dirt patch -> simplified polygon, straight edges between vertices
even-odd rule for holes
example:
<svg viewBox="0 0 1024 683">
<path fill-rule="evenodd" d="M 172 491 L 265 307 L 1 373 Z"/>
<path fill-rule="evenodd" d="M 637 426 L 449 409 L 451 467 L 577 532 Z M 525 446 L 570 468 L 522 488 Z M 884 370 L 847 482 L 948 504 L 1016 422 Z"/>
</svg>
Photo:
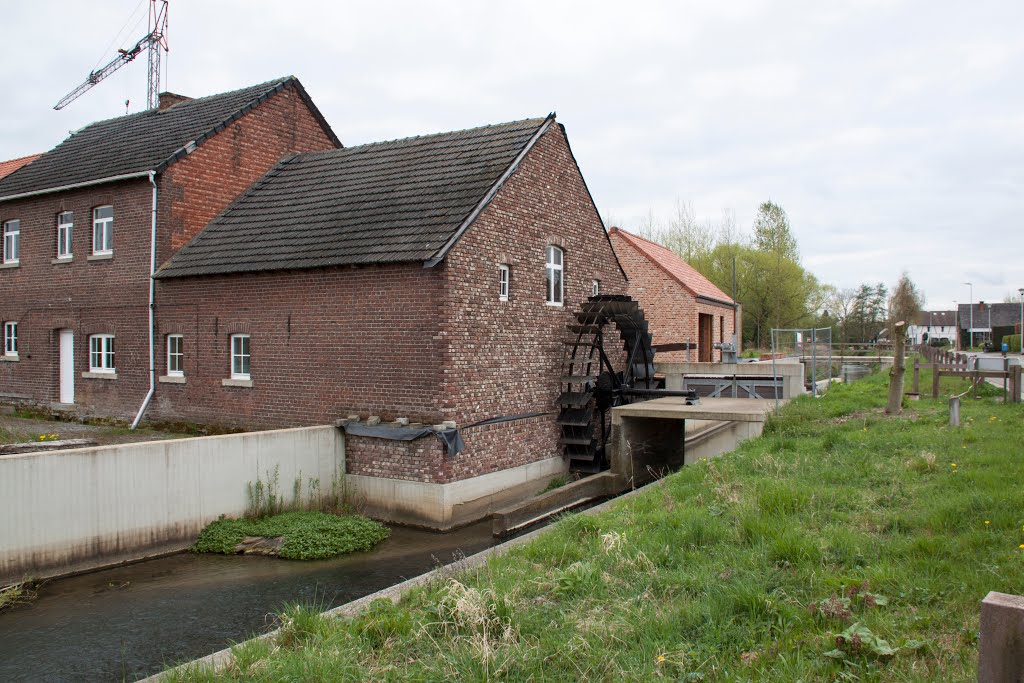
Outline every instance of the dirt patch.
<svg viewBox="0 0 1024 683">
<path fill-rule="evenodd" d="M 157 430 L 150 428 L 139 428 L 134 431 L 122 426 L 84 424 L 80 422 L 66 421 L 21 417 L 13 415 L 0 415 L 0 443 L 40 442 L 40 436 L 57 435 L 55 439 L 89 439 L 95 441 L 100 445 L 122 444 L 190 437 L 192 434 Z"/>
</svg>

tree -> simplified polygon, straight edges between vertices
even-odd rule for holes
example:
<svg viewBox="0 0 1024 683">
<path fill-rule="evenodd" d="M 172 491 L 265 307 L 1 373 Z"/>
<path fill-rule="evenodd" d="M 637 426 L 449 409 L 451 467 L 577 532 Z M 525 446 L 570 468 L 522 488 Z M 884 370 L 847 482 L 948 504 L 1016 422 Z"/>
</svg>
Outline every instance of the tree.
<svg viewBox="0 0 1024 683">
<path fill-rule="evenodd" d="M 764 252 L 775 254 L 779 258 L 799 263 L 799 254 L 796 240 L 791 231 L 788 216 L 782 207 L 770 201 L 766 201 L 760 205 L 753 227 L 754 233 L 754 244 L 756 248 Z"/>
<path fill-rule="evenodd" d="M 889 326 L 890 334 L 894 344 L 894 360 L 890 378 L 889 393 L 886 414 L 894 415 L 902 412 L 902 401 L 905 371 L 905 346 L 907 326 L 911 323 L 920 311 L 923 304 L 923 298 L 909 278 L 905 271 L 888 301 Z"/>
</svg>

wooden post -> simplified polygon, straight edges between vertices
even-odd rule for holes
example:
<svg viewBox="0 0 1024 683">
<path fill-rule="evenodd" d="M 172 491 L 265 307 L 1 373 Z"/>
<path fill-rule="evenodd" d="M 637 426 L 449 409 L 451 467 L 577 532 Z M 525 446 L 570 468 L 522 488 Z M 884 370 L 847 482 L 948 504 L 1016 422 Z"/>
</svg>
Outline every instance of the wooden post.
<svg viewBox="0 0 1024 683">
<path fill-rule="evenodd" d="M 936 363 L 933 366 L 932 398 L 936 400 L 939 396 L 939 394 L 940 365 Z"/>
<path fill-rule="evenodd" d="M 917 357 L 915 357 L 913 367 L 913 386 L 912 390 L 914 394 L 919 394 L 919 362 Z"/>
<path fill-rule="evenodd" d="M 960 427 L 960 400 L 959 396 L 953 396 L 949 398 L 949 422 L 951 427 Z"/>
</svg>

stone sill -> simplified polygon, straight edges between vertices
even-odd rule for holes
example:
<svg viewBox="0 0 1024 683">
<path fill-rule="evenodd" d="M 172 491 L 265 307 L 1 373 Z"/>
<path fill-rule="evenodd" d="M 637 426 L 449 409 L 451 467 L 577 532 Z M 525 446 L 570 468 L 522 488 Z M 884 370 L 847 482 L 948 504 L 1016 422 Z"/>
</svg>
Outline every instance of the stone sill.
<svg viewBox="0 0 1024 683">
<path fill-rule="evenodd" d="M 94 261 L 113 260 L 113 253 L 102 253 L 100 254 L 95 254 L 87 256 L 87 261 Z"/>
<path fill-rule="evenodd" d="M 0 269 L 20 268 L 20 261 L 13 261 L 11 262 L 0 263 Z"/>
<path fill-rule="evenodd" d="M 253 381 L 250 379 L 222 379 L 222 386 L 228 387 L 232 387 L 253 388 Z"/>
<path fill-rule="evenodd" d="M 57 265 L 64 264 L 73 263 L 73 257 L 68 256 L 66 257 L 55 258 L 51 260 L 51 264 Z"/>
<path fill-rule="evenodd" d="M 181 376 L 175 375 L 167 375 L 158 377 L 158 382 L 162 383 L 175 384 L 186 384 L 186 377 L 182 375 Z"/>
<path fill-rule="evenodd" d="M 117 380 L 117 376 L 116 372 L 102 372 L 88 371 L 81 373 L 81 377 L 91 379 Z"/>
<path fill-rule="evenodd" d="M 20 360 L 20 356 L 16 354 L 10 355 L 5 354 L 0 356 L 0 362 L 16 362 Z"/>
</svg>

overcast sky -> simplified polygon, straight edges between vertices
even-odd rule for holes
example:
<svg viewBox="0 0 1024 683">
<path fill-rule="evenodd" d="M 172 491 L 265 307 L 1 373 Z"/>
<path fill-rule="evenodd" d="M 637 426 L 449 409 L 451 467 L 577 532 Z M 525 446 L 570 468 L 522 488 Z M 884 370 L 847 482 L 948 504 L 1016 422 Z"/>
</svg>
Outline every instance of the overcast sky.
<svg viewBox="0 0 1024 683">
<path fill-rule="evenodd" d="M 970 280 L 975 300 L 997 301 L 1024 284 L 1024 2 L 1012 0 L 796 2 L 744 0 L 696 2 L 316 2 L 299 0 L 171 0 L 166 89 L 193 97 L 212 94 L 291 74 L 298 76 L 345 145 L 558 113 L 601 213 L 632 229 L 649 213 L 668 219 L 677 199 L 691 202 L 700 218 L 716 218 L 727 208 L 748 231 L 759 203 L 770 198 L 788 211 L 807 269 L 840 288 L 879 280 L 891 285 L 906 269 L 935 309 L 968 302 Z M 144 108 L 146 71 L 141 57 L 58 113 L 51 106 L 95 69 L 145 34 L 145 3 L 138 0 L 7 0 L 0 49 L 0 160 L 50 149 L 76 127 L 101 119 Z"/>
</svg>

